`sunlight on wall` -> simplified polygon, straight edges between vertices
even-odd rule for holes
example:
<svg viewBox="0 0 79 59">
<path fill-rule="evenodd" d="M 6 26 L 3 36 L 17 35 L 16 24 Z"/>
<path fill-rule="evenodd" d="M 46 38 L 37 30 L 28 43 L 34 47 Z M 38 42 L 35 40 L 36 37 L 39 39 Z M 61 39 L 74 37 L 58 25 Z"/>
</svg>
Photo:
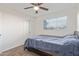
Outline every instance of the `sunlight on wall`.
<svg viewBox="0 0 79 59">
<path fill-rule="evenodd" d="M 77 15 L 77 31 L 79 31 L 79 12 Z"/>
<path fill-rule="evenodd" d="M 25 21 L 27 22 L 24 22 L 24 28 L 25 28 L 27 29 L 23 29 L 27 32 L 25 33 L 29 33 L 29 21 Z"/>
</svg>

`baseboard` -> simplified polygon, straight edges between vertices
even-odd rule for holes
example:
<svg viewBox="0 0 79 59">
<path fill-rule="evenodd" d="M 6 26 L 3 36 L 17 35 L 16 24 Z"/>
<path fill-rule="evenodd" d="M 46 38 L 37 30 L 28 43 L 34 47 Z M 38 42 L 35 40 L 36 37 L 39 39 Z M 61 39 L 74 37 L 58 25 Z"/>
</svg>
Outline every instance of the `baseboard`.
<svg viewBox="0 0 79 59">
<path fill-rule="evenodd" d="M 15 48 L 19 46 L 21 46 L 25 43 L 21 44 L 19 44 L 15 46 L 8 48 L 4 50 L 0 51 L 0 53 L 2 53 L 11 49 Z"/>
</svg>

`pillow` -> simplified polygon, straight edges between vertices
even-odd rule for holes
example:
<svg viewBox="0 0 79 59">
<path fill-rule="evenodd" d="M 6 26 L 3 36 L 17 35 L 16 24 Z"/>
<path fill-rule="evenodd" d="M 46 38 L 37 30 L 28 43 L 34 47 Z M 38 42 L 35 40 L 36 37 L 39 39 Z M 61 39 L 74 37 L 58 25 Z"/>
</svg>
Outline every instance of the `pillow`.
<svg viewBox="0 0 79 59">
<path fill-rule="evenodd" d="M 78 33 L 78 31 L 74 31 L 74 35 L 77 35 Z"/>
<path fill-rule="evenodd" d="M 74 31 L 74 35 L 78 40 L 79 38 L 79 32 L 78 31 Z"/>
</svg>

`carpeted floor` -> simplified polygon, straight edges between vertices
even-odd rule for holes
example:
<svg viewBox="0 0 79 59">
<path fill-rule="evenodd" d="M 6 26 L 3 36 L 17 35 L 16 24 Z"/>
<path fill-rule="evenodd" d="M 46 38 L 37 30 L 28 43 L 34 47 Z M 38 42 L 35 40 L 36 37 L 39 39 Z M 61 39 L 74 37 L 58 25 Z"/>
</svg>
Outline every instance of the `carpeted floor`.
<svg viewBox="0 0 79 59">
<path fill-rule="evenodd" d="M 27 48 L 24 52 L 23 46 L 19 46 L 19 47 L 14 48 L 10 50 L 4 52 L 0 54 L 0 56 L 39 56 L 39 55 L 33 52 L 28 51 Z"/>
</svg>

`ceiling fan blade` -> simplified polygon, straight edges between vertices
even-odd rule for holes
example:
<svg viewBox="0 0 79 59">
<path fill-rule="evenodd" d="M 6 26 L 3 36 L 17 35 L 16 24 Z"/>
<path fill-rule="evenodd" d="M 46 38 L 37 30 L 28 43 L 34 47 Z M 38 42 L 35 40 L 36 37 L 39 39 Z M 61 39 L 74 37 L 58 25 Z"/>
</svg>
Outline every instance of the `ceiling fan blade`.
<svg viewBox="0 0 79 59">
<path fill-rule="evenodd" d="M 23 8 L 26 9 L 33 8 L 33 6 L 29 7 Z"/>
<path fill-rule="evenodd" d="M 36 6 L 38 4 L 36 3 L 31 3 L 31 4 Z"/>
<path fill-rule="evenodd" d="M 39 11 L 35 11 L 37 15 L 38 12 Z"/>
<path fill-rule="evenodd" d="M 38 3 L 38 5 L 44 4 L 42 3 Z"/>
<path fill-rule="evenodd" d="M 48 11 L 48 8 L 42 7 L 38 7 L 41 9 Z"/>
<path fill-rule="evenodd" d="M 39 5 L 44 4 L 42 3 L 31 3 L 31 4 L 36 6 Z"/>
</svg>

